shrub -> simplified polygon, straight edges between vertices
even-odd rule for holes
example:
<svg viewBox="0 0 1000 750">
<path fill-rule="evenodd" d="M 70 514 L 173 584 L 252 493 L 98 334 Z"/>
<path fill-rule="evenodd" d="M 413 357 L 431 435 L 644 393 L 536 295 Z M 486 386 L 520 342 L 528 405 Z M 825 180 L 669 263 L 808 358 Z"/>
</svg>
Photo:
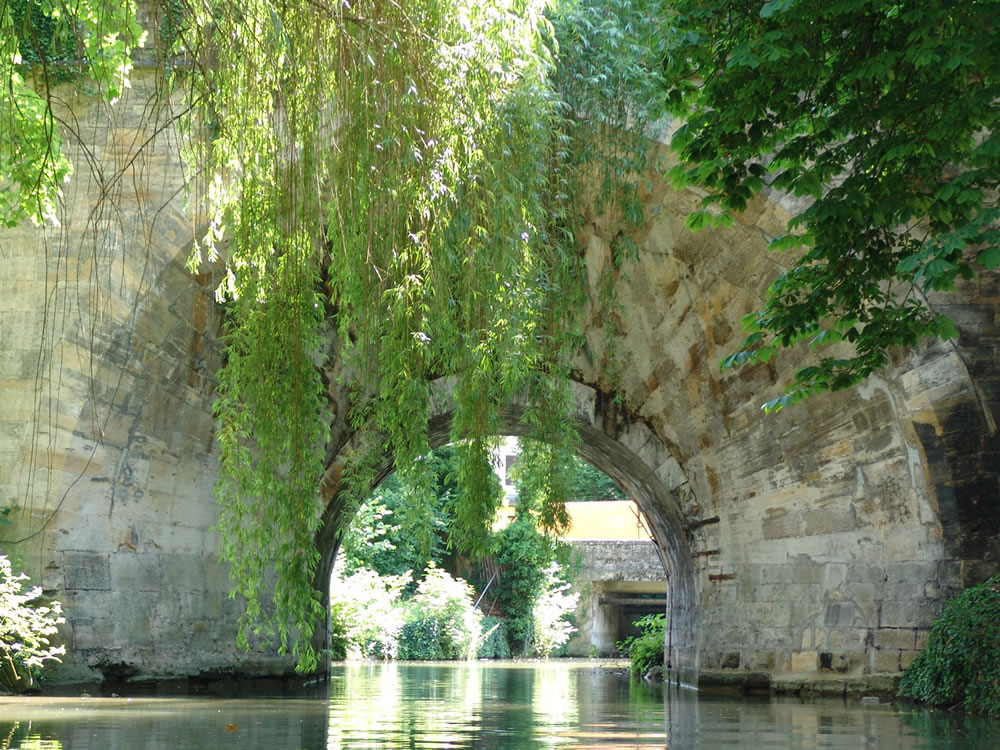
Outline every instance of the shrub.
<svg viewBox="0 0 1000 750">
<path fill-rule="evenodd" d="M 418 584 L 416 593 L 406 606 L 405 621 L 410 624 L 424 619 L 436 623 L 438 646 L 437 655 L 433 657 L 407 657 L 417 658 L 465 659 L 474 657 L 481 633 L 481 615 L 473 606 L 474 591 L 470 585 L 461 579 L 454 578 L 431 562 L 426 570 L 423 580 Z M 429 626 L 421 626 L 429 629 L 419 633 L 430 632 Z"/>
<path fill-rule="evenodd" d="M 441 641 L 441 629 L 438 621 L 430 618 L 422 618 L 404 623 L 400 634 L 398 658 L 402 660 L 434 660 L 450 658 L 443 653 Z"/>
<path fill-rule="evenodd" d="M 535 656 L 545 657 L 549 656 L 566 643 L 577 628 L 568 619 L 579 601 L 579 594 L 566 594 L 571 585 L 559 579 L 559 566 L 554 563 L 545 570 L 545 582 L 532 610 L 533 626 L 532 648 Z"/>
<path fill-rule="evenodd" d="M 14 573 L 9 558 L 0 554 L 0 686 L 12 692 L 20 692 L 31 686 L 39 670 L 49 661 L 60 661 L 59 656 L 65 654 L 65 648 L 61 646 L 55 647 L 50 645 L 49 637 L 57 632 L 57 625 L 64 622 L 59 601 L 52 602 L 50 606 L 37 606 L 42 594 L 41 587 L 35 586 L 26 591 L 22 591 L 22 583 L 28 579 L 27 575 Z"/>
<path fill-rule="evenodd" d="M 533 609 L 546 583 L 546 570 L 555 558 L 553 541 L 539 533 L 533 519 L 529 517 L 519 517 L 495 535 L 493 553 L 495 562 L 502 568 L 502 574 L 493 591 L 497 602 L 507 619 L 508 632 L 514 646 L 520 653 L 529 653 L 534 629 L 533 620 Z"/>
<path fill-rule="evenodd" d="M 899 695 L 932 705 L 953 706 L 960 705 L 969 711 L 1000 717 L 1000 588 L 1000 574 L 981 584 L 967 589 L 948 603 L 930 632 L 927 646 L 906 669 L 899 687 Z"/>
<path fill-rule="evenodd" d="M 618 650 L 627 654 L 631 662 L 631 671 L 634 676 L 642 676 L 655 666 L 663 667 L 664 658 L 666 614 L 655 614 L 642 617 L 635 623 L 640 631 L 639 635 L 627 638 L 617 644 Z"/>
<path fill-rule="evenodd" d="M 507 659 L 511 657 L 511 651 L 508 639 L 508 633 L 506 623 L 499 618 L 488 616 L 483 618 L 482 627 L 483 632 L 477 652 L 477 657 L 484 659 Z"/>
<path fill-rule="evenodd" d="M 396 658 L 400 631 L 403 625 L 403 613 L 398 604 L 401 592 L 410 580 L 410 574 L 398 576 L 380 576 L 374 571 L 362 569 L 345 578 L 339 578 L 331 587 L 330 597 L 331 619 L 331 652 L 334 659 L 366 657 L 385 659 Z"/>
</svg>

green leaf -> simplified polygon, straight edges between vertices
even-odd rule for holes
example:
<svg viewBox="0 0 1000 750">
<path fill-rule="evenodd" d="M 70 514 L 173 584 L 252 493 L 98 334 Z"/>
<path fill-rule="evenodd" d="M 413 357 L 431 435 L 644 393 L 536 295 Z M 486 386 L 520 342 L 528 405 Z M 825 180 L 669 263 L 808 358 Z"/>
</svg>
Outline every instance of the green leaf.
<svg viewBox="0 0 1000 750">
<path fill-rule="evenodd" d="M 705 210 L 700 210 L 688 214 L 685 220 L 685 225 L 690 231 L 695 232 L 712 225 L 713 218 L 711 213 Z"/>
<path fill-rule="evenodd" d="M 790 8 L 795 5 L 795 0 L 768 0 L 761 8 L 759 14 L 761 18 L 770 18 L 777 14 Z"/>
<path fill-rule="evenodd" d="M 977 257 L 977 261 L 987 269 L 993 269 L 1000 265 L 1000 246 L 991 246 L 981 251 Z"/>
</svg>

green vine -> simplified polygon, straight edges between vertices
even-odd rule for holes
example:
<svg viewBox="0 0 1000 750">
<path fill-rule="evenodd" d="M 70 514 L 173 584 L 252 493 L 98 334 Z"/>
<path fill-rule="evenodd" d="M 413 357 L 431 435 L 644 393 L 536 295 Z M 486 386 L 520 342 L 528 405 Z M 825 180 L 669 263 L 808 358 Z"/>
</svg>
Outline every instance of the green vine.
<svg viewBox="0 0 1000 750">
<path fill-rule="evenodd" d="M 27 219 L 37 223 L 56 222 L 56 208 L 62 185 L 69 177 L 73 168 L 64 151 L 50 102 L 50 88 L 68 75 L 71 70 L 88 78 L 104 98 L 115 101 L 129 84 L 133 50 L 143 45 L 145 34 L 135 19 L 135 4 L 130 0 L 78 0 L 71 6 L 49 1 L 31 3 L 6 1 L 0 4 L 0 78 L 4 83 L 0 91 L 0 226 L 12 227 Z M 71 50 L 75 65 L 69 66 Z"/>
<path fill-rule="evenodd" d="M 320 317 L 287 320 L 288 284 L 296 284 L 295 309 L 305 309 L 311 281 L 322 275 L 334 305 L 342 356 L 358 380 L 354 427 L 385 436 L 372 450 L 392 454 L 412 500 L 409 520 L 418 532 L 432 505 L 433 478 L 428 463 L 429 379 L 457 374 L 452 439 L 458 444 L 460 497 L 455 508 L 451 542 L 470 554 L 485 552 L 497 500 L 489 457 L 502 405 L 527 392 L 535 405 L 524 418 L 533 434 L 554 446 L 549 501 L 539 514 L 554 529 L 565 524 L 559 468 L 575 447 L 568 387 L 569 363 L 581 344 L 579 316 L 586 290 L 576 235 L 582 201 L 592 201 L 630 221 L 639 219 L 634 175 L 645 167 L 644 111 L 628 95 L 651 69 L 649 49 L 627 40 L 622 23 L 650 20 L 640 2 L 488 3 L 448 0 L 281 6 L 261 1 L 187 7 L 190 23 L 178 31 L 176 49 L 190 55 L 198 75 L 183 75 L 195 113 L 190 132 L 210 124 L 209 138 L 193 139 L 191 158 L 215 174 L 210 190 L 214 220 L 191 260 L 223 255 L 229 271 L 218 295 L 233 304 L 218 413 L 224 464 L 218 491 L 223 510 L 224 557 L 233 565 L 239 593 L 250 601 L 246 620 L 287 644 L 289 620 L 300 634 L 310 634 L 317 601 L 308 583 L 316 559 L 311 537 L 318 516 L 315 491 L 323 471 L 324 419 L 317 363 L 324 349 L 313 333 Z M 260 602 L 269 561 L 295 561 L 278 567 L 274 609 L 265 614 Z M 272 360 L 288 362 L 291 350 L 297 369 L 261 378 Z M 596 164 L 600 178 L 597 193 L 587 190 Z M 274 270 L 290 252 L 287 276 Z"/>
</svg>

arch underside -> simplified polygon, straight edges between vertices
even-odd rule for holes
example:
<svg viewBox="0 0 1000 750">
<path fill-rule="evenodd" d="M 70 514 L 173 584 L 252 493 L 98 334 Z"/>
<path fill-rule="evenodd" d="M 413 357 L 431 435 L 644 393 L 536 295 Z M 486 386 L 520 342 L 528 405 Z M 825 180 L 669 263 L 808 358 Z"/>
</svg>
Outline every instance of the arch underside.
<svg viewBox="0 0 1000 750">
<path fill-rule="evenodd" d="M 576 423 L 580 437 L 579 454 L 614 480 L 638 506 L 650 523 L 655 549 L 668 579 L 668 628 L 666 662 L 671 678 L 687 684 L 697 684 L 699 661 L 699 608 L 696 571 L 681 510 L 675 494 L 657 473 L 666 464 L 673 467 L 667 448 L 644 423 L 618 409 L 608 410 L 612 400 L 589 386 L 574 381 L 572 385 Z M 352 520 L 334 491 L 329 497 L 323 525 L 317 539 L 322 561 L 316 579 L 318 588 L 327 595 L 324 584 L 329 578 L 341 537 L 341 528 Z M 451 433 L 451 391 L 453 379 L 443 378 L 431 384 L 434 408 L 429 424 L 429 435 L 432 449 L 448 444 Z M 501 434 L 524 435 L 527 431 L 521 420 L 528 406 L 525 402 L 513 401 L 500 410 Z M 391 472 L 391 457 L 387 456 L 375 474 L 377 483 Z M 342 465 L 345 459 L 341 455 L 333 463 Z M 671 471 L 668 479 L 676 481 L 676 471 Z"/>
</svg>

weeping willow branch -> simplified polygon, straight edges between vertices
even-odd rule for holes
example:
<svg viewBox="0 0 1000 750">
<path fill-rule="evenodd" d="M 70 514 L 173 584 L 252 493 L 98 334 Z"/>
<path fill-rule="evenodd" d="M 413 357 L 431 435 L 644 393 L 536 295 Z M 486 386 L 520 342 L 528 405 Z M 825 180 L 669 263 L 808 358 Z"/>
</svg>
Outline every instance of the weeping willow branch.
<svg viewBox="0 0 1000 750">
<path fill-rule="evenodd" d="M 457 375 L 452 439 L 460 444 L 462 490 L 452 542 L 468 552 L 481 550 L 497 504 L 487 458 L 503 404 L 526 393 L 534 402 L 525 419 L 532 434 L 554 446 L 543 522 L 555 530 L 565 523 L 558 471 L 576 445 L 567 387 L 569 369 L 582 341 L 580 316 L 587 289 L 577 236 L 584 200 L 610 207 L 627 221 L 639 218 L 635 174 L 645 168 L 648 87 L 658 65 L 654 43 L 634 30 L 655 27 L 656 2 L 611 0 L 286 0 L 169 0 L 157 37 L 172 88 L 184 92 L 186 113 L 179 124 L 187 159 L 205 180 L 202 198 L 211 221 L 191 256 L 191 266 L 221 258 L 227 271 L 216 296 L 226 306 L 225 355 L 215 408 L 222 461 L 218 485 L 223 558 L 230 563 L 237 594 L 248 601 L 239 639 L 276 638 L 280 650 L 291 647 L 305 669 L 316 663 L 308 642 L 321 605 L 311 585 L 318 560 L 315 544 L 329 422 L 320 370 L 324 355 L 320 331 L 332 307 L 348 370 L 358 375 L 353 424 L 385 438 L 375 449 L 391 453 L 411 488 L 416 525 L 433 484 L 427 468 L 430 378 Z M 80 0 L 81 22 L 125 33 L 101 61 L 122 62 L 138 32 L 130 5 L 117 10 Z M 29 167 L 50 187 L 67 174 L 42 162 Z M 114 96 L 114 69 L 100 62 L 92 75 Z M 10 221 L 21 217 L 24 190 L 7 194 Z M 16 97 L 25 90 L 16 70 L 3 68 Z M 33 216 L 44 218 L 47 195 L 40 192 Z M 52 128 L 38 137 L 56 147 Z M 0 32 L 11 24 L 0 11 Z"/>
</svg>

